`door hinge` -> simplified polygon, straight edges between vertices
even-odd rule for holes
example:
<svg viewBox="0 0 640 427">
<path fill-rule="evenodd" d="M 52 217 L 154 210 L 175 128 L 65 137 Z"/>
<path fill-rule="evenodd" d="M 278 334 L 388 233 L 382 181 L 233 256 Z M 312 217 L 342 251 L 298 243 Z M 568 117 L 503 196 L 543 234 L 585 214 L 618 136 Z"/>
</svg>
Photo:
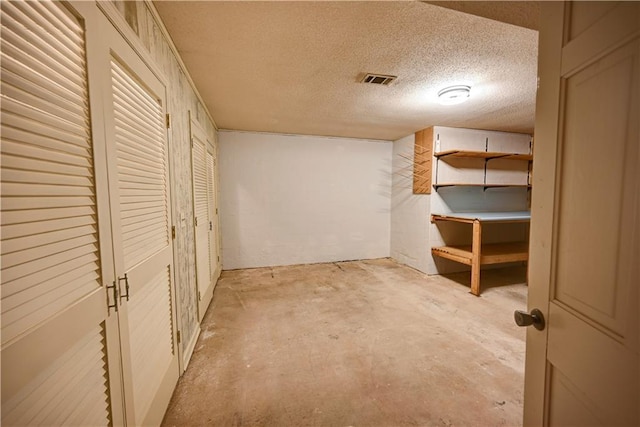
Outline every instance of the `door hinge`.
<svg viewBox="0 0 640 427">
<path fill-rule="evenodd" d="M 171 229 L 172 239 L 175 240 L 176 236 L 176 229 L 175 225 L 171 227 Z"/>
<path fill-rule="evenodd" d="M 212 221 L 209 221 L 209 230 L 212 231 Z"/>
<path fill-rule="evenodd" d="M 171 118 L 169 113 L 167 113 L 166 116 L 166 127 L 168 130 L 171 126 Z"/>
<path fill-rule="evenodd" d="M 219 254 L 217 257 L 217 261 L 220 261 L 220 257 Z"/>
<path fill-rule="evenodd" d="M 218 214 L 218 209 L 217 207 L 215 211 L 216 215 Z"/>
<path fill-rule="evenodd" d="M 198 219 L 196 216 L 194 220 L 195 222 L 195 226 L 199 225 L 198 224 Z"/>
<path fill-rule="evenodd" d="M 201 292 L 198 292 L 198 300 L 202 300 Z"/>
<path fill-rule="evenodd" d="M 179 329 L 177 332 L 177 343 L 181 343 L 181 332 Z"/>
</svg>

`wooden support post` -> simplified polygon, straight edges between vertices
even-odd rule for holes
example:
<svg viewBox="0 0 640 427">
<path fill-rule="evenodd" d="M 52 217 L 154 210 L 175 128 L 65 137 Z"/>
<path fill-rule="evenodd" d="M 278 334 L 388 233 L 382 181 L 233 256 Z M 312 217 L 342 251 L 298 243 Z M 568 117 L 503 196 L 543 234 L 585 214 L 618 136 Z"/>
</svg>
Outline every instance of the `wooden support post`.
<svg viewBox="0 0 640 427">
<path fill-rule="evenodd" d="M 471 293 L 476 296 L 480 296 L 480 271 L 481 265 L 480 261 L 481 257 L 481 222 L 476 218 L 473 222 L 472 256 L 471 269 Z"/>
</svg>

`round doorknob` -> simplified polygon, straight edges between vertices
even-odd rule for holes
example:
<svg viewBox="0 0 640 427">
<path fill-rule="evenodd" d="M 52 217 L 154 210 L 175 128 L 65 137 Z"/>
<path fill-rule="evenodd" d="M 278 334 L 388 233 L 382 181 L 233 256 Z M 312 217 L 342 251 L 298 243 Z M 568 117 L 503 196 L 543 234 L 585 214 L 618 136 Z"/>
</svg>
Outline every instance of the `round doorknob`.
<svg viewBox="0 0 640 427">
<path fill-rule="evenodd" d="M 514 311 L 514 317 L 515 323 L 519 326 L 523 327 L 533 325 L 537 329 L 542 331 L 545 327 L 545 322 L 544 317 L 542 313 L 539 309 L 534 309 L 529 313 L 518 310 Z"/>
</svg>

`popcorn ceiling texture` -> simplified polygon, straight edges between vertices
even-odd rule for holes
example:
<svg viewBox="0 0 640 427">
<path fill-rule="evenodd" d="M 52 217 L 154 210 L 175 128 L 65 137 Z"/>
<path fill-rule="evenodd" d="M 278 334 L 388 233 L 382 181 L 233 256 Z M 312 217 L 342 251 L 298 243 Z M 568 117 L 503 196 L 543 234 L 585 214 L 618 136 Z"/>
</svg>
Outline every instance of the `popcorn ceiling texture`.
<svg viewBox="0 0 640 427">
<path fill-rule="evenodd" d="M 236 130 L 394 140 L 432 125 L 524 132 L 533 132 L 537 65 L 537 31 L 421 2 L 154 2 L 219 128 Z M 461 83 L 472 84 L 472 97 L 467 103 L 455 106 L 441 106 L 437 101 L 437 91 L 446 86 Z M 367 72 L 396 75 L 398 79 L 389 86 L 366 85 L 357 82 Z"/>
</svg>

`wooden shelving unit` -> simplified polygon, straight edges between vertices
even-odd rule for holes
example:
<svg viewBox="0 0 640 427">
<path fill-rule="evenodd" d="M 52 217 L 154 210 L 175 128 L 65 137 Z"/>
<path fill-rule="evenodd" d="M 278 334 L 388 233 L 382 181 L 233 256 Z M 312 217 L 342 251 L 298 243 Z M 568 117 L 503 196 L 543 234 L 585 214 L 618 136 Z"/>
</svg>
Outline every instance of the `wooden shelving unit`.
<svg viewBox="0 0 640 427">
<path fill-rule="evenodd" d="M 462 150 L 448 150 L 443 152 L 434 153 L 434 157 L 438 158 L 449 157 L 447 156 L 456 157 L 477 158 L 481 158 L 489 160 L 494 159 L 520 160 L 529 161 L 533 160 L 532 154 L 509 153 L 493 152 L 468 151 Z"/>
<path fill-rule="evenodd" d="M 517 242 L 513 243 L 487 244 L 482 245 L 479 259 L 480 265 L 485 265 L 524 261 L 528 261 L 528 244 L 524 242 Z M 473 257 L 472 245 L 460 246 L 452 246 L 432 247 L 432 254 L 468 265 L 472 265 Z"/>
<path fill-rule="evenodd" d="M 528 242 L 515 242 L 488 244 L 482 244 L 482 223 L 528 223 L 530 219 L 530 212 L 477 212 L 475 213 L 465 213 L 435 214 L 431 216 L 431 221 L 449 221 L 473 225 L 472 245 L 452 245 L 433 247 L 431 251 L 433 255 L 471 266 L 471 293 L 478 297 L 480 293 L 480 269 L 482 265 L 498 264 L 502 263 L 528 261 Z"/>
<path fill-rule="evenodd" d="M 531 188 L 531 184 L 480 184 L 458 183 L 439 183 L 432 186 L 437 190 L 442 187 L 449 187 L 453 186 L 460 187 L 482 187 L 485 189 L 490 188 L 513 187 Z"/>
<path fill-rule="evenodd" d="M 491 188 L 512 187 L 531 188 L 531 167 L 528 168 L 527 177 L 527 184 L 489 184 L 486 182 L 487 168 L 487 162 L 494 159 L 532 162 L 533 158 L 532 154 L 482 151 L 460 150 L 447 150 L 434 153 L 436 160 L 436 178 L 433 186 L 436 191 L 442 187 L 462 186 L 467 187 L 481 187 L 485 190 Z M 484 183 L 467 183 L 463 182 L 457 183 L 450 183 L 452 182 L 442 183 L 438 182 L 438 163 L 448 158 L 472 158 L 485 160 L 484 171 Z"/>
</svg>

